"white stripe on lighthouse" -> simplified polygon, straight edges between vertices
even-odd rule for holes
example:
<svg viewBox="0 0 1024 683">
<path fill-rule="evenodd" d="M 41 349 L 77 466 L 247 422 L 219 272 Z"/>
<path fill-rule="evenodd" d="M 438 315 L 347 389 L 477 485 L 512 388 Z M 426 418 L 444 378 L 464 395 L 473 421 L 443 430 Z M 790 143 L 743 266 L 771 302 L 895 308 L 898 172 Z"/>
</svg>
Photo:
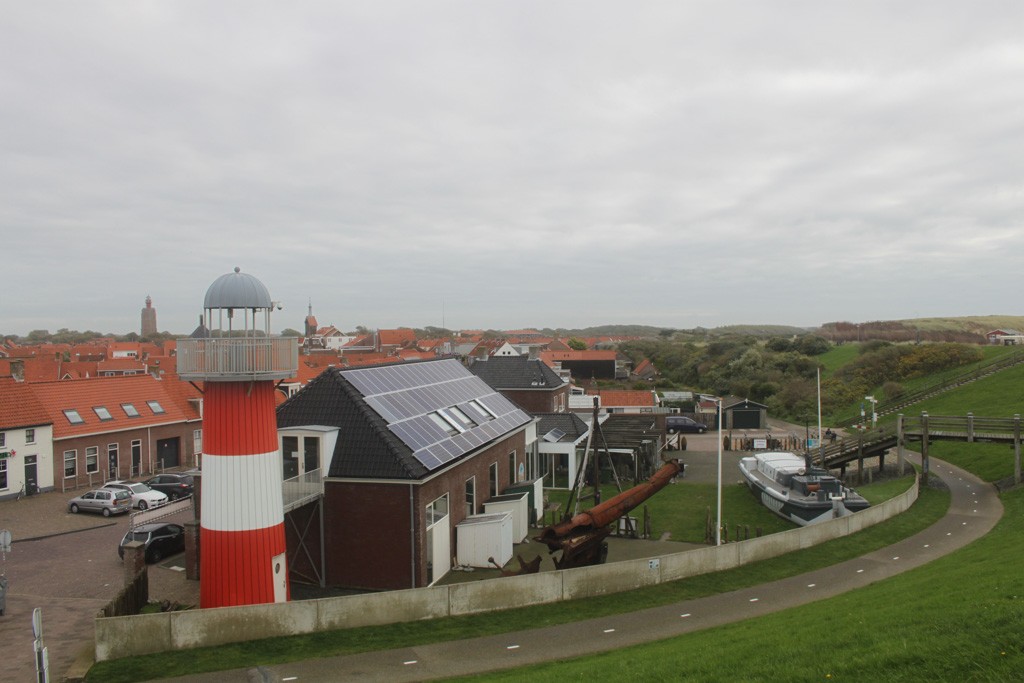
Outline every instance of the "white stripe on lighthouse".
<svg viewBox="0 0 1024 683">
<path fill-rule="evenodd" d="M 204 453 L 202 463 L 203 471 L 201 495 L 202 528 L 220 531 L 242 531 L 266 528 L 283 524 L 283 483 L 280 457 L 278 451 L 261 454 L 221 456 Z"/>
</svg>

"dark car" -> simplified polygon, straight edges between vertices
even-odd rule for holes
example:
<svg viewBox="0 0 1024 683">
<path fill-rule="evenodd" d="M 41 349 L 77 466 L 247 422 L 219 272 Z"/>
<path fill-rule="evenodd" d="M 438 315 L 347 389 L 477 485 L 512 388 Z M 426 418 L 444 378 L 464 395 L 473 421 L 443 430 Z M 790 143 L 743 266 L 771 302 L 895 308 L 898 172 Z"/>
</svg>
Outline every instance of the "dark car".
<svg viewBox="0 0 1024 683">
<path fill-rule="evenodd" d="M 675 433 L 679 432 L 688 433 L 703 433 L 707 430 L 707 426 L 688 417 L 675 415 L 670 415 L 666 417 L 666 428 L 669 433 Z"/>
<path fill-rule="evenodd" d="M 144 482 L 147 486 L 158 491 L 165 493 L 171 501 L 187 497 L 193 495 L 193 491 L 194 479 L 192 475 L 184 474 L 160 474 Z"/>
<path fill-rule="evenodd" d="M 147 563 L 154 563 L 164 558 L 184 551 L 185 545 L 184 528 L 180 525 L 172 523 L 152 523 L 141 525 L 127 532 L 121 542 L 118 549 L 119 556 L 123 559 L 124 555 L 124 547 L 128 542 L 137 541 L 145 544 L 145 559 Z"/>
</svg>

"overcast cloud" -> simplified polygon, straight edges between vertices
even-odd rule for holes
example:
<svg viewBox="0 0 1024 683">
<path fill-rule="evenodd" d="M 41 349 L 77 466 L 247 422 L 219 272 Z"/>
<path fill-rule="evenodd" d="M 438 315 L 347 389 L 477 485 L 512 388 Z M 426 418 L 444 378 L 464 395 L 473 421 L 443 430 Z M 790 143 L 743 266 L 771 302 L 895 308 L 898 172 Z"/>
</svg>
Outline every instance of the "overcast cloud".
<svg viewBox="0 0 1024 683">
<path fill-rule="evenodd" d="M 322 325 L 383 327 L 510 328 L 635 323 L 683 328 L 752 322 L 815 326 L 828 321 L 1022 313 L 1024 234 L 1024 3 L 1014 2 L 275 2 L 29 2 L 3 1 L 0 28 L 0 230 L 4 255 L 0 334 L 63 327 L 121 333 L 137 331 L 145 296 L 152 295 L 161 330 L 186 333 L 195 326 L 208 285 L 235 266 L 258 277 L 285 306 L 274 326 L 301 328 L 308 300 Z"/>
</svg>

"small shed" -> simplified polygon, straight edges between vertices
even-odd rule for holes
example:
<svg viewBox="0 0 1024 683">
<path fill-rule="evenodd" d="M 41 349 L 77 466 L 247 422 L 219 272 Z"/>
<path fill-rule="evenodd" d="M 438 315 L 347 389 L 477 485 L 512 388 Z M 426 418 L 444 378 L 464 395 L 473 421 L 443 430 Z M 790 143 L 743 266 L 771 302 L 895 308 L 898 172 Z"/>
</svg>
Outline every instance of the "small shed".
<svg viewBox="0 0 1024 683">
<path fill-rule="evenodd" d="M 456 526 L 457 549 L 456 557 L 459 564 L 483 568 L 493 567 L 490 562 L 491 557 L 499 566 L 503 566 L 512 559 L 513 533 L 512 513 L 505 511 L 468 516 Z"/>
<path fill-rule="evenodd" d="M 491 498 L 483 504 L 485 514 L 502 512 L 507 511 L 512 513 L 513 543 L 521 543 L 527 536 L 529 529 L 529 506 L 530 492 L 524 491 L 516 493 L 508 493 Z"/>
<path fill-rule="evenodd" d="M 722 407 L 725 418 L 723 428 L 730 430 L 763 429 L 767 428 L 767 406 L 747 399 L 742 399 Z"/>
<path fill-rule="evenodd" d="M 503 494 L 509 494 L 526 492 L 528 495 L 529 519 L 529 524 L 536 525 L 542 520 L 544 514 L 543 505 L 544 507 L 543 480 L 542 476 L 531 480 L 523 480 L 510 485 L 504 490 Z"/>
</svg>

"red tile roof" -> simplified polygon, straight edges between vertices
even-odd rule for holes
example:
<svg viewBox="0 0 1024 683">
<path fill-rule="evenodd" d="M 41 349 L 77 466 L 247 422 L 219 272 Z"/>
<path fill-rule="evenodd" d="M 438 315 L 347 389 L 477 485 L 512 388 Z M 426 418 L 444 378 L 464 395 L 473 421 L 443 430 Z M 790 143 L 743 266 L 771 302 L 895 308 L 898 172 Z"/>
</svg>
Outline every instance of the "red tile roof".
<svg viewBox="0 0 1024 683">
<path fill-rule="evenodd" d="M 600 390 L 587 393 L 600 395 L 602 407 L 651 407 L 656 405 L 654 393 L 650 391 L 634 390 Z"/>
<path fill-rule="evenodd" d="M 50 415 L 31 390 L 31 385 L 8 378 L 0 378 L 0 429 L 13 429 L 47 424 L 51 422 Z"/>
<path fill-rule="evenodd" d="M 168 385 L 173 381 L 180 385 L 190 386 L 177 380 L 158 380 L 147 374 L 142 375 L 107 377 L 71 382 L 47 382 L 28 385 L 49 415 L 55 439 L 93 433 L 98 433 L 149 426 L 178 423 L 191 419 L 187 407 L 181 405 L 181 386 L 176 386 L 168 390 Z M 68 409 L 76 410 L 84 422 L 73 425 L 63 411 Z M 99 406 L 106 407 L 112 420 L 101 420 L 93 409 Z M 121 405 L 131 403 L 139 413 L 138 417 L 129 417 Z M 157 401 L 165 413 L 154 413 L 146 401 Z"/>
<path fill-rule="evenodd" d="M 380 346 L 405 346 L 415 343 L 415 334 L 414 330 L 405 328 L 390 330 L 378 330 L 378 338 Z"/>
</svg>

